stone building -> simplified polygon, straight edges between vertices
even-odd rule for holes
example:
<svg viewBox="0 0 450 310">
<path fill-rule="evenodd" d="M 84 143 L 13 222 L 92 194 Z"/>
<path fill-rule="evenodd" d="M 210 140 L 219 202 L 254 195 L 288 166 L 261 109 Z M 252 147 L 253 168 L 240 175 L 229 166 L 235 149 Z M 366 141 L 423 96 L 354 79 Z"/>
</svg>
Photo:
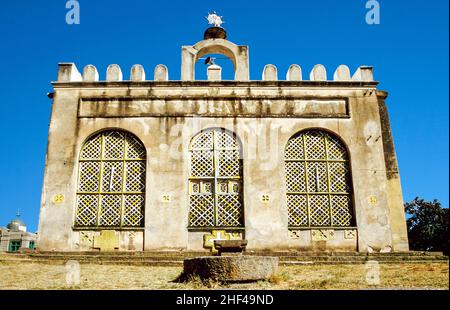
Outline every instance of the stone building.
<svg viewBox="0 0 450 310">
<path fill-rule="evenodd" d="M 230 43 L 223 28 L 211 27 L 206 31 L 204 40 L 182 48 L 181 80 L 170 80 L 168 68 L 162 64 L 155 67 L 152 79 L 147 78 L 142 65 L 133 65 L 128 80 L 124 79 L 121 68 L 115 64 L 108 67 L 105 80 L 101 80 L 94 65 L 85 66 L 81 74 L 74 63 L 60 63 L 57 81 L 53 82 L 54 92 L 39 225 L 39 249 L 66 251 L 113 250 L 127 251 L 160 250 L 211 250 L 215 239 L 248 239 L 248 250 L 375 251 L 408 251 L 408 244 L 399 172 L 385 102 L 388 93 L 378 89 L 371 66 L 361 66 L 352 74 L 347 66 L 341 65 L 335 70 L 331 80 L 324 65 L 315 65 L 307 78 L 299 65 L 291 64 L 284 79 L 280 79 L 276 66 L 269 64 L 264 67 L 261 80 L 249 80 L 249 46 Z M 206 55 L 221 54 L 230 59 L 234 68 L 234 80 L 221 80 L 221 66 L 209 63 L 206 80 L 195 80 L 195 64 Z"/>
<path fill-rule="evenodd" d="M 15 252 L 23 250 L 34 250 L 36 246 L 37 234 L 33 233 L 27 232 L 27 227 L 25 223 L 20 220 L 20 214 L 18 213 L 16 218 L 9 223 L 6 228 L 4 227 L 0 227 L 0 252 Z"/>
</svg>

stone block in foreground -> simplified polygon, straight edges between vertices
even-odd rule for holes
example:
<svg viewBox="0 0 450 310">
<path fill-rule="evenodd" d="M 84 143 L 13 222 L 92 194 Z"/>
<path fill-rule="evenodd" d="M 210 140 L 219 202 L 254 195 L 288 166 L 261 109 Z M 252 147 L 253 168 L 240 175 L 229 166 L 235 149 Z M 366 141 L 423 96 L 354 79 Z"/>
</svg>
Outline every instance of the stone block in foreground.
<svg viewBox="0 0 450 310">
<path fill-rule="evenodd" d="M 275 273 L 279 262 L 278 257 L 239 256 L 209 256 L 207 257 L 201 257 L 184 260 L 184 268 L 183 277 L 187 279 L 191 276 L 198 276 L 202 280 L 211 280 L 227 282 L 255 281 L 259 280 L 263 280 L 268 278 Z"/>
</svg>

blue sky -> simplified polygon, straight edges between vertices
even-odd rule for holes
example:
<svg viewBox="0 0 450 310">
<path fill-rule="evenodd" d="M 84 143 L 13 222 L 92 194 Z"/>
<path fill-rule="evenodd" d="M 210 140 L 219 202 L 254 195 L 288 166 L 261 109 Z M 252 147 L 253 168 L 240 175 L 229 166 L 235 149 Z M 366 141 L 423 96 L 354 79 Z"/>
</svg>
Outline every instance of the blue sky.
<svg viewBox="0 0 450 310">
<path fill-rule="evenodd" d="M 379 0 L 381 8 L 381 25 L 369 25 L 365 23 L 366 0 L 271 1 L 218 1 L 80 0 L 81 25 L 66 25 L 66 0 L 14 1 L 2 1 L 0 8 L 0 53 L 1 129 L 3 140 L 0 156 L 0 191 L 2 199 L 0 206 L 0 225 L 6 225 L 19 207 L 30 230 L 37 229 L 51 102 L 45 95 L 52 90 L 50 82 L 56 79 L 57 62 L 75 62 L 80 70 L 87 64 L 94 64 L 99 70 L 100 78 L 104 80 L 107 64 L 118 63 L 124 72 L 124 78 L 128 80 L 130 67 L 136 63 L 143 64 L 150 76 L 155 66 L 160 63 L 168 65 L 170 79 L 180 79 L 180 45 L 190 45 L 200 41 L 207 26 L 204 18 L 208 10 L 215 10 L 225 18 L 229 40 L 235 43 L 249 45 L 251 79 L 259 80 L 264 64 L 273 63 L 278 67 L 279 77 L 283 79 L 290 64 L 299 63 L 307 77 L 314 64 L 321 63 L 327 67 L 329 79 L 337 65 L 347 64 L 353 72 L 359 65 L 374 65 L 375 78 L 382 82 L 378 88 L 389 91 L 388 106 L 400 170 L 405 202 L 417 196 L 430 200 L 436 198 L 449 207 L 448 96 L 448 0 Z"/>
</svg>

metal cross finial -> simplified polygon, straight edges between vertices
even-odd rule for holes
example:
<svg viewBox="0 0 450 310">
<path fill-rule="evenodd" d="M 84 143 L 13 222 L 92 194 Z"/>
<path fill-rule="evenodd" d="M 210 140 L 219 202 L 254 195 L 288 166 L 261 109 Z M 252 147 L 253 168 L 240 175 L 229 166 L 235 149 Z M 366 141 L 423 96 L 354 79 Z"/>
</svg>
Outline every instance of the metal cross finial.
<svg viewBox="0 0 450 310">
<path fill-rule="evenodd" d="M 16 216 L 19 217 L 20 217 L 20 210 L 18 207 Z"/>
<path fill-rule="evenodd" d="M 221 23 L 222 25 L 224 22 L 222 19 L 223 16 L 218 16 L 216 12 L 214 10 L 212 13 L 208 13 L 208 15 L 209 16 L 205 17 L 210 25 L 214 25 L 214 27 L 221 27 Z"/>
</svg>

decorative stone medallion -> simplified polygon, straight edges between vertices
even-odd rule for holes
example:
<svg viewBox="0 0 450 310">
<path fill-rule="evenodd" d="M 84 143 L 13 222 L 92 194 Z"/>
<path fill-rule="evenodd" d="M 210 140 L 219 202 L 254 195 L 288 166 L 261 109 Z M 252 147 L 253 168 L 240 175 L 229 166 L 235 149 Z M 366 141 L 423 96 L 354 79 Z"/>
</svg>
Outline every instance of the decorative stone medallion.
<svg viewBox="0 0 450 310">
<path fill-rule="evenodd" d="M 270 202 L 270 196 L 267 194 L 263 194 L 262 196 L 261 194 L 260 200 L 261 202 L 266 204 Z"/>
<path fill-rule="evenodd" d="M 171 202 L 171 196 L 167 194 L 163 194 L 161 197 L 161 201 L 164 203 L 167 203 Z"/>
<path fill-rule="evenodd" d="M 376 195 L 370 195 L 368 198 L 368 203 L 370 206 L 374 206 L 377 205 L 378 201 L 378 199 Z"/>
<path fill-rule="evenodd" d="M 52 200 L 54 204 L 59 204 L 63 203 L 65 198 L 63 194 L 57 194 L 53 196 Z"/>
<path fill-rule="evenodd" d="M 332 240 L 335 238 L 335 234 L 334 230 L 330 229 L 314 229 L 316 230 L 311 230 L 311 240 L 314 241 L 324 241 Z"/>
<path fill-rule="evenodd" d="M 289 238 L 294 239 L 300 239 L 300 237 L 301 231 L 299 230 L 289 230 Z"/>
<path fill-rule="evenodd" d="M 344 230 L 344 238 L 347 239 L 356 239 L 357 233 L 357 231 L 352 229 L 353 230 Z"/>
</svg>

